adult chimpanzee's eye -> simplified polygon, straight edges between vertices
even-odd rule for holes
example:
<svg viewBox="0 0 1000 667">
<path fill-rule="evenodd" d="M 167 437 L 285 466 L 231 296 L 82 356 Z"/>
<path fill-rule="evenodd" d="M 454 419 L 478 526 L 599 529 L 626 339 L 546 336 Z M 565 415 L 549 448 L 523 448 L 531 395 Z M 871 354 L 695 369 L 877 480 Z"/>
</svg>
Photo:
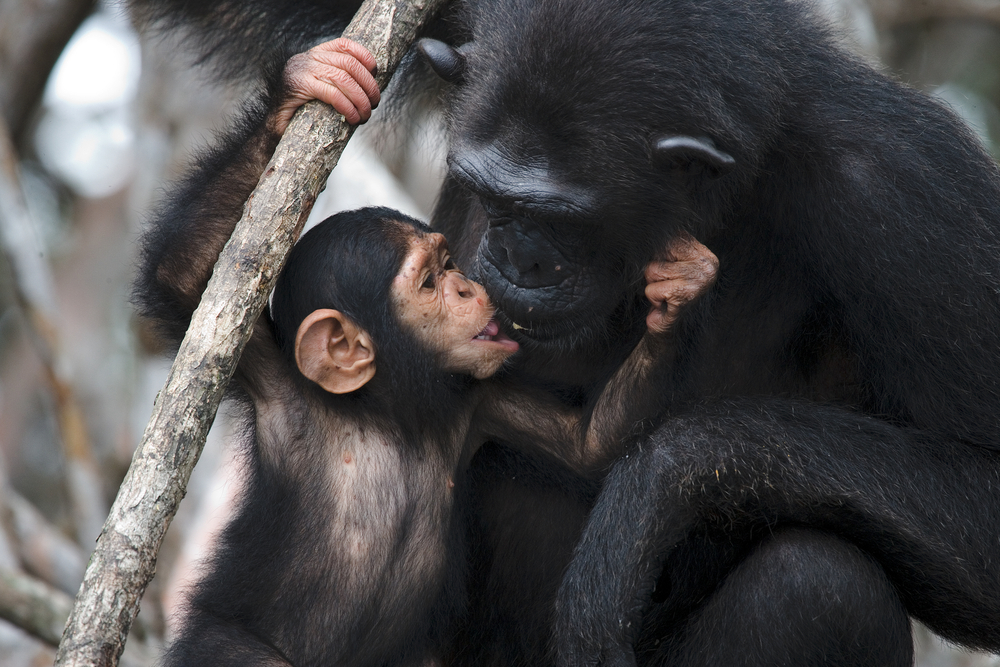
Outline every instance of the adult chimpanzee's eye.
<svg viewBox="0 0 1000 667">
<path fill-rule="evenodd" d="M 481 198 L 480 200 L 483 208 L 489 217 L 497 219 L 510 217 L 511 213 L 509 206 L 505 205 L 504 203 L 494 200 L 485 198 Z"/>
<path fill-rule="evenodd" d="M 435 289 L 435 273 L 430 273 L 426 278 L 421 287 L 424 289 Z"/>
</svg>

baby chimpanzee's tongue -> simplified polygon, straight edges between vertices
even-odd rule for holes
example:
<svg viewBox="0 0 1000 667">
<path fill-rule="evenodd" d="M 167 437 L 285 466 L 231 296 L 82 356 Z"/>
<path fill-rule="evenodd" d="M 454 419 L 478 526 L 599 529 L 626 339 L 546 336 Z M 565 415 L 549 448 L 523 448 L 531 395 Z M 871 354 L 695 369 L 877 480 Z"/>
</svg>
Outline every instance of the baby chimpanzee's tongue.
<svg viewBox="0 0 1000 667">
<path fill-rule="evenodd" d="M 491 337 L 497 335 L 499 332 L 499 327 L 495 319 L 491 319 L 484 329 L 477 336 L 489 336 Z"/>
</svg>

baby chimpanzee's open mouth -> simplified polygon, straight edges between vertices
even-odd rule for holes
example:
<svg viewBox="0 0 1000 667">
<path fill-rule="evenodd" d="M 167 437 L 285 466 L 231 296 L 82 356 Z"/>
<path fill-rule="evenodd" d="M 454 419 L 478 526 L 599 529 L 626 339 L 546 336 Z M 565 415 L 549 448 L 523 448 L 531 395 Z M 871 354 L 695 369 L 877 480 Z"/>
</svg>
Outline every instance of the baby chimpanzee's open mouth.
<svg viewBox="0 0 1000 667">
<path fill-rule="evenodd" d="M 520 345 L 501 330 L 496 319 L 491 319 L 487 324 L 477 335 L 472 338 L 472 342 L 488 343 L 490 347 L 502 350 L 508 355 L 518 351 Z"/>
<path fill-rule="evenodd" d="M 474 338 L 477 340 L 493 340 L 500 332 L 498 324 L 495 319 L 491 319 L 481 332 L 478 333 Z"/>
<path fill-rule="evenodd" d="M 489 341 L 514 344 L 514 341 L 501 330 L 496 319 L 491 319 L 488 323 L 472 340 Z"/>
</svg>

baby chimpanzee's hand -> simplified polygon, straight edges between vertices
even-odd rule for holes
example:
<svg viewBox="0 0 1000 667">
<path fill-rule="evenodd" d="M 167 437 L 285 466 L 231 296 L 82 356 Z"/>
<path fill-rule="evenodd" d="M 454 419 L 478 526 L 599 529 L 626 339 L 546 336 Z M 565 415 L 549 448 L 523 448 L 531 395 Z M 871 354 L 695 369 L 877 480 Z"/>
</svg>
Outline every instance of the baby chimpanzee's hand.
<svg viewBox="0 0 1000 667">
<path fill-rule="evenodd" d="M 650 332 L 663 333 L 673 325 L 681 308 L 706 292 L 715 281 L 719 263 L 718 259 L 710 250 L 688 234 L 682 234 L 671 241 L 667 250 L 667 260 L 651 262 L 645 269 L 646 284 L 645 294 L 652 304 L 652 308 L 647 318 L 647 326 Z"/>
<path fill-rule="evenodd" d="M 380 93 L 373 75 L 376 69 L 376 60 L 366 48 L 348 39 L 340 38 L 323 43 L 289 59 L 284 70 L 286 97 L 270 119 L 271 127 L 280 134 L 284 132 L 295 111 L 306 102 L 315 99 L 325 102 L 341 113 L 350 124 L 363 123 L 369 119 L 373 108 L 379 104 Z"/>
</svg>

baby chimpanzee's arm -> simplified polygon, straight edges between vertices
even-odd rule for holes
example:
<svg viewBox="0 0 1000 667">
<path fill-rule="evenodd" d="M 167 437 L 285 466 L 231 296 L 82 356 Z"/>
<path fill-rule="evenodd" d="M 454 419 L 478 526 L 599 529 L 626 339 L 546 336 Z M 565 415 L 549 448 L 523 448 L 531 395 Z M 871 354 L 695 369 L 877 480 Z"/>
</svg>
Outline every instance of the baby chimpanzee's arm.
<svg viewBox="0 0 1000 667">
<path fill-rule="evenodd" d="M 651 262 L 644 271 L 647 284 L 645 292 L 653 307 L 647 317 L 647 333 L 607 384 L 599 398 L 590 417 L 583 449 L 592 462 L 606 464 L 617 458 L 622 448 L 643 424 L 656 417 L 664 404 L 662 392 L 665 386 L 664 377 L 673 367 L 676 351 L 673 326 L 683 308 L 704 294 L 715 282 L 719 264 L 716 255 L 688 234 L 673 239 L 668 248 L 665 260 Z"/>
<path fill-rule="evenodd" d="M 215 147 L 205 152 L 185 179 L 165 201 L 142 240 L 139 271 L 135 287 L 135 300 L 140 312 L 156 321 L 171 344 L 178 344 L 185 332 L 219 255 L 241 216 L 244 203 L 256 185 L 294 111 L 310 99 L 319 99 L 330 104 L 351 123 L 367 120 L 380 95 L 371 73 L 375 68 L 375 60 L 365 48 L 347 39 L 336 39 L 291 58 L 285 68 L 283 89 L 247 106 L 241 117 Z"/>
<path fill-rule="evenodd" d="M 662 406 L 661 379 L 672 367 L 675 352 L 673 326 L 684 306 L 703 295 L 714 283 L 719 261 L 710 250 L 689 235 L 672 240 L 664 261 L 653 261 L 646 269 L 646 295 L 652 305 L 647 321 L 647 332 L 630 355 L 608 382 L 592 408 L 570 409 L 549 394 L 536 388 L 498 384 L 487 388 L 486 396 L 476 417 L 476 425 L 481 438 L 502 440 L 520 449 L 542 449 L 583 475 L 597 472 L 620 456 L 631 435 L 647 420 L 655 417 Z"/>
</svg>

